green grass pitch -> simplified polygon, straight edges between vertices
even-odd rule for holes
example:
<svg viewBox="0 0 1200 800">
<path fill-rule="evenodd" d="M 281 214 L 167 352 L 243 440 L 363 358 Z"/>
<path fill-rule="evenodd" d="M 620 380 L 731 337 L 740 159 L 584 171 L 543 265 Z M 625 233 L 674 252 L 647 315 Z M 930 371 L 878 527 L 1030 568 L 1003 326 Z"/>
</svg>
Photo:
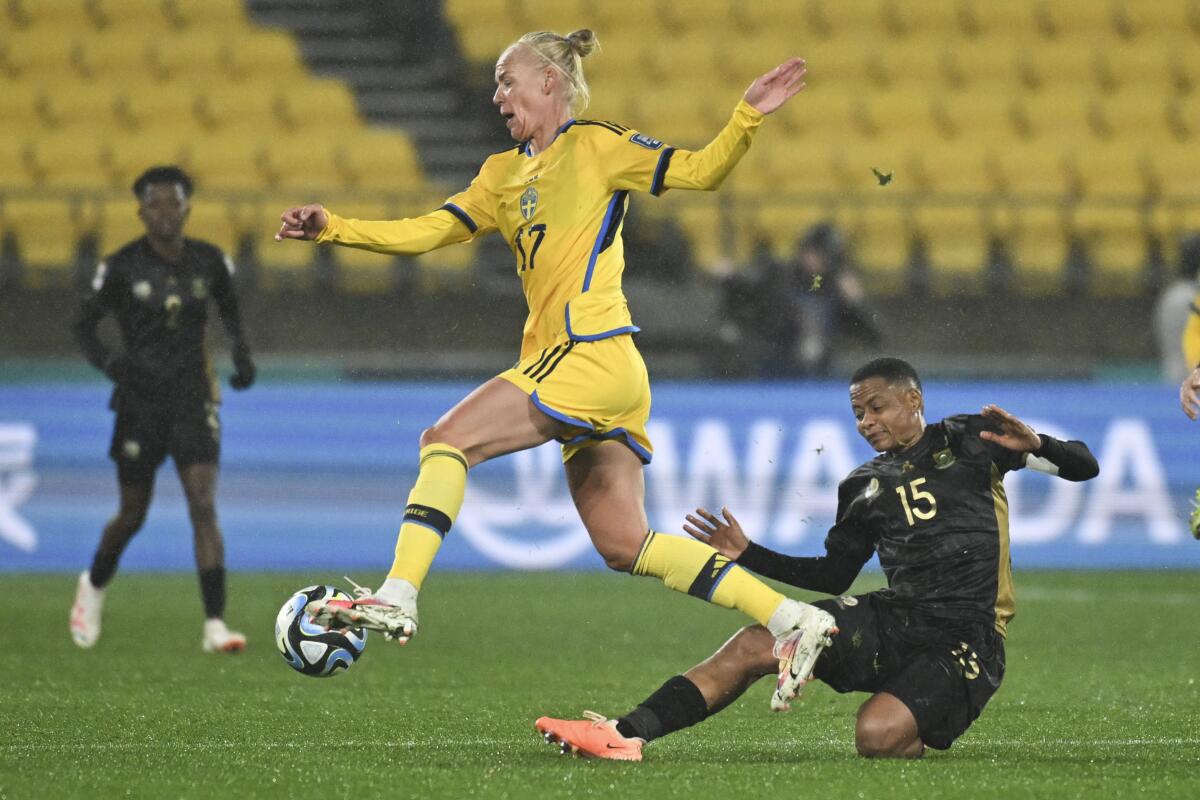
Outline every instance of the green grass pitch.
<svg viewBox="0 0 1200 800">
<path fill-rule="evenodd" d="M 200 653 L 200 607 L 195 575 L 119 575 L 109 592 L 103 636 L 95 649 L 81 652 L 69 640 L 66 623 L 74 576 L 3 576 L 7 626 L 0 658 L 7 689 L 0 695 L 0 798 L 119 797 L 457 798 L 663 797 L 930 798 L 1200 798 L 1200 576 L 1195 573 L 1029 573 L 1017 574 L 1017 616 L 1010 631 L 1007 680 L 984 714 L 952 750 L 912 763 L 864 761 L 853 753 L 852 714 L 865 695 L 839 695 L 817 683 L 789 715 L 770 714 L 768 681 L 756 685 L 736 706 L 699 726 L 652 744 L 642 765 L 566 759 L 539 739 L 531 724 L 538 715 L 576 716 L 586 708 L 617 716 L 711 651 L 743 622 L 739 616 L 672 593 L 648 580 L 608 574 L 433 574 L 422 596 L 422 632 L 407 648 L 372 638 L 360 663 L 332 679 L 309 679 L 288 669 L 272 642 L 274 613 L 292 591 L 311 582 L 345 583 L 339 575 L 234 574 L 230 580 L 230 623 L 250 636 L 249 651 L 233 656 Z"/>
</svg>

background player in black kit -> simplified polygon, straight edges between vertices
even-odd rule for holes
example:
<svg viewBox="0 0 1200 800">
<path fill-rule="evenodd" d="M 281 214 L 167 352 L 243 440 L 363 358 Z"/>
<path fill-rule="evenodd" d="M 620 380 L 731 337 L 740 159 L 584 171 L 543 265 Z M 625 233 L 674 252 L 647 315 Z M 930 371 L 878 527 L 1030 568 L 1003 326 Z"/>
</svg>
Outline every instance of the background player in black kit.
<svg viewBox="0 0 1200 800">
<path fill-rule="evenodd" d="M 194 182 L 178 167 L 165 166 L 148 169 L 133 184 L 146 234 L 101 261 L 73 325 L 73 333 L 88 360 L 115 383 L 110 406 L 117 413 L 109 456 L 116 462 L 120 493 L 119 511 L 106 525 L 89 570 L 81 573 L 69 627 L 77 645 L 90 648 L 99 638 L 104 588 L 113 577 L 122 552 L 144 521 L 151 500 L 156 471 L 168 454 L 174 461 L 188 502 L 205 616 L 202 648 L 209 653 L 244 650 L 246 637 L 227 628 L 223 620 L 225 600 L 224 548 L 214 504 L 220 445 L 219 388 L 205 342 L 209 299 L 213 300 L 232 343 L 235 369 L 229 385 L 241 391 L 254 383 L 255 369 L 243 329 L 233 280 L 234 264 L 217 246 L 183 236 Z M 111 353 L 96 333 L 101 318 L 111 312 L 119 326 L 122 349 Z"/>
<path fill-rule="evenodd" d="M 1004 410 L 989 404 L 980 415 L 957 415 L 926 426 L 921 384 L 913 367 L 897 358 L 881 358 L 862 366 L 852 377 L 849 393 L 859 432 L 880 455 L 853 471 L 840 485 L 837 518 L 826 539 L 822 557 L 788 557 L 750 542 L 726 508 L 722 519 L 701 509 L 688 517 L 687 532 L 754 572 L 801 588 L 833 594 L 844 592 L 876 551 L 889 588 L 867 594 L 819 601 L 813 604 L 835 615 L 839 632 L 817 660 L 813 675 L 839 692 L 864 691 L 872 694 L 856 714 L 856 746 L 863 757 L 919 758 L 927 746 L 945 750 L 969 727 L 999 686 L 1005 671 L 1004 636 L 1014 610 L 1004 473 L 1027 466 L 1077 482 L 1098 475 L 1098 464 L 1084 443 L 1040 435 Z M 683 675 L 672 678 L 633 711 L 616 721 L 589 713 L 587 722 L 540 718 L 536 725 L 549 741 L 564 744 L 564 751 L 624 760 L 640 760 L 643 743 L 699 722 L 727 706 L 761 676 L 777 673 L 773 637 L 758 625 L 739 630 L 718 652 Z"/>
</svg>

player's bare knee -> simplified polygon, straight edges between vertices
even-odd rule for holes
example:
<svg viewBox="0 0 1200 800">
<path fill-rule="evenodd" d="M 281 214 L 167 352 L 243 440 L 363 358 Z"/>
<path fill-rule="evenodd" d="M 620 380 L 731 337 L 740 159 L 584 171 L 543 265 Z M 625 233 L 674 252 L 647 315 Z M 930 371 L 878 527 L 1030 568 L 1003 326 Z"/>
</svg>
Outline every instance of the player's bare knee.
<svg viewBox="0 0 1200 800">
<path fill-rule="evenodd" d="M 199 528 L 204 528 L 215 527 L 216 523 L 216 516 L 215 505 L 211 503 L 198 503 L 189 505 L 189 517 L 194 527 Z"/>
<path fill-rule="evenodd" d="M 919 747 L 915 747 L 910 732 L 900 725 L 884 716 L 867 714 L 860 716 L 856 723 L 855 736 L 856 749 L 859 755 L 865 758 L 909 758 L 918 757 L 923 749 Z"/>
</svg>

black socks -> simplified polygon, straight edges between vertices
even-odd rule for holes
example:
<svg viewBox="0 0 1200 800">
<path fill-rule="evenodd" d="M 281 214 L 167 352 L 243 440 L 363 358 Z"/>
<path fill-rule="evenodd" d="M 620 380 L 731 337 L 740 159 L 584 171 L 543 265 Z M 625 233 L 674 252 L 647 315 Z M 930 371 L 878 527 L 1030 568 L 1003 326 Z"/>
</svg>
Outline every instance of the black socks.
<svg viewBox="0 0 1200 800">
<path fill-rule="evenodd" d="M 693 725 L 704 720 L 708 714 L 707 704 L 698 687 L 684 676 L 675 676 L 670 679 L 634 710 L 617 721 L 617 732 L 628 738 L 636 737 L 649 741 Z"/>
</svg>

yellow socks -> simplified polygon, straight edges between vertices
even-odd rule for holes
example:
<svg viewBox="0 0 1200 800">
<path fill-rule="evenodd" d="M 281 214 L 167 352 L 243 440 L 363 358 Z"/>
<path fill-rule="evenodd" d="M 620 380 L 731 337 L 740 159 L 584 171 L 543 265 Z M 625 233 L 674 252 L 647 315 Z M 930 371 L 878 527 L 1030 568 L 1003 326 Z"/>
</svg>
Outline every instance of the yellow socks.
<svg viewBox="0 0 1200 800">
<path fill-rule="evenodd" d="M 407 581 L 419 589 L 445 536 L 449 531 L 462 505 L 466 485 L 467 461 L 462 452 L 451 446 L 443 444 L 431 444 L 420 450 L 420 464 L 418 478 L 409 496 L 395 551 L 395 559 L 387 578 Z"/>
<path fill-rule="evenodd" d="M 632 571 L 634 575 L 658 577 L 670 588 L 708 601 L 721 606 L 738 609 L 765 626 L 786 598 L 709 546 L 695 540 L 650 531 L 634 564 Z"/>
</svg>

